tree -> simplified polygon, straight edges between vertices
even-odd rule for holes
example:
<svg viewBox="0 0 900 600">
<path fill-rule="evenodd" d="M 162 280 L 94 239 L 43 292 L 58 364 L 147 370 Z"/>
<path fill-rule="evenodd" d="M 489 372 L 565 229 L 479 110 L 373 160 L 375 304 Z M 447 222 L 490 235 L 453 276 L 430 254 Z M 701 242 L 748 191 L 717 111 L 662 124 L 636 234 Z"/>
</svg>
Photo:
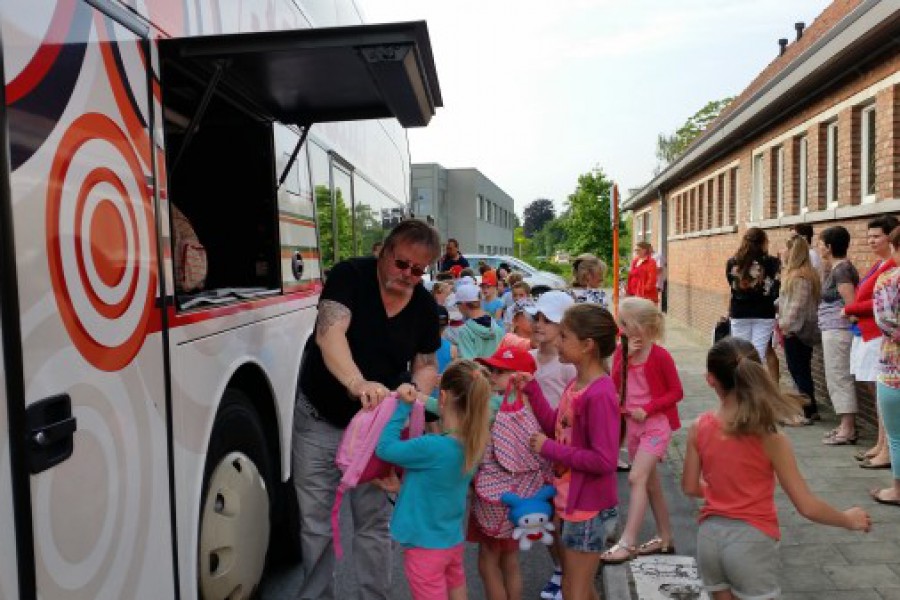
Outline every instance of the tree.
<svg viewBox="0 0 900 600">
<path fill-rule="evenodd" d="M 521 258 L 531 255 L 531 241 L 525 236 L 523 227 L 516 225 L 514 232 L 514 248 L 513 252 L 516 257 Z"/>
<path fill-rule="evenodd" d="M 611 265 L 612 253 L 612 227 L 610 217 L 610 198 L 612 184 L 600 168 L 596 168 L 591 172 L 579 176 L 576 191 L 568 197 L 566 217 L 563 224 L 567 249 L 574 255 L 586 252 L 593 253 Z M 620 237 L 628 233 L 624 222 L 620 222 Z M 620 254 L 628 255 L 628 248 L 620 245 Z"/>
<path fill-rule="evenodd" d="M 332 209 L 331 190 L 326 186 L 320 185 L 315 187 L 316 209 L 319 227 L 319 240 L 321 252 L 320 263 L 323 270 L 329 269 L 338 261 L 353 256 L 352 247 L 352 228 L 350 211 L 347 207 L 342 194 L 342 190 L 337 190 L 336 197 L 335 211 L 337 219 L 338 251 L 339 256 L 335 257 L 334 246 L 334 220 L 332 216 Z"/>
<path fill-rule="evenodd" d="M 717 118 L 722 111 L 733 101 L 735 97 L 727 97 L 720 100 L 711 101 L 693 115 L 672 135 L 658 134 L 656 155 L 662 166 L 668 165 L 680 156 L 690 145 L 693 141 L 703 133 L 709 124 Z"/>
<path fill-rule="evenodd" d="M 564 215 L 560 217 L 549 221 L 538 231 L 534 233 L 530 243 L 531 254 L 537 257 L 548 257 L 553 255 L 557 249 L 560 249 L 566 239 L 566 234 L 565 223 L 568 216 Z"/>
<path fill-rule="evenodd" d="M 525 207 L 524 212 L 524 221 L 523 228 L 525 236 L 530 238 L 538 231 L 542 229 L 544 225 L 555 218 L 555 211 L 552 200 L 546 199 L 537 199 Z"/>
</svg>

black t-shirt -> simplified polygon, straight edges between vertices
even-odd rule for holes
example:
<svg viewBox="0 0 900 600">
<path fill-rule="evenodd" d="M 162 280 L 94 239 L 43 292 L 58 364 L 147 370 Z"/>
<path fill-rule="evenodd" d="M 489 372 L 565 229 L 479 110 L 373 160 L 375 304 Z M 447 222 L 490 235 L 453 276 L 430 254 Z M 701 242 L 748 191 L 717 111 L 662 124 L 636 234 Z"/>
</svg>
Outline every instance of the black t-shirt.
<svg viewBox="0 0 900 600">
<path fill-rule="evenodd" d="M 411 380 L 410 363 L 416 354 L 428 354 L 436 352 L 441 345 L 436 302 L 421 284 L 417 285 L 408 304 L 394 318 L 388 318 L 382 301 L 377 278 L 376 257 L 364 257 L 346 260 L 334 266 L 330 273 L 320 299 L 334 301 L 346 306 L 351 311 L 351 320 L 346 334 L 353 358 L 366 380 L 380 382 L 393 391 L 400 384 Z M 306 345 L 300 388 L 321 417 L 339 428 L 345 428 L 361 406 L 358 399 L 351 397 L 345 387 L 338 382 L 327 368 L 313 332 Z"/>
<path fill-rule="evenodd" d="M 726 276 L 731 290 L 730 311 L 730 317 L 735 319 L 750 318 L 773 319 L 776 313 L 775 302 L 780 292 L 780 262 L 778 258 L 765 254 L 753 260 L 750 267 L 745 274 L 741 272 L 734 257 L 728 259 L 726 267 Z"/>
<path fill-rule="evenodd" d="M 470 264 L 466 258 L 460 253 L 456 259 L 451 258 L 447 255 L 444 255 L 439 262 L 439 272 L 445 272 L 450 271 L 451 268 L 455 266 L 459 266 L 463 268 L 469 268 Z"/>
</svg>

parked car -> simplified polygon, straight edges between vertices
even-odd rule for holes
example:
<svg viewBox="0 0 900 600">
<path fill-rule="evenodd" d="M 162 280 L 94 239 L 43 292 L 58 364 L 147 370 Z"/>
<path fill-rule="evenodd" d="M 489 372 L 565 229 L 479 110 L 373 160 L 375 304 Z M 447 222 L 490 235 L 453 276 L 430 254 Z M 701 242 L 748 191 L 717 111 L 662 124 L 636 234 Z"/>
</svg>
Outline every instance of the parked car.
<svg viewBox="0 0 900 600">
<path fill-rule="evenodd" d="M 497 269 L 501 263 L 506 263 L 515 271 L 522 273 L 524 281 L 530 285 L 533 294 L 538 295 L 552 289 L 564 289 L 568 288 L 568 282 L 557 274 L 540 270 L 524 261 L 515 257 L 503 255 L 465 254 L 472 268 L 476 270 L 479 263 L 483 261 L 493 269 Z"/>
</svg>

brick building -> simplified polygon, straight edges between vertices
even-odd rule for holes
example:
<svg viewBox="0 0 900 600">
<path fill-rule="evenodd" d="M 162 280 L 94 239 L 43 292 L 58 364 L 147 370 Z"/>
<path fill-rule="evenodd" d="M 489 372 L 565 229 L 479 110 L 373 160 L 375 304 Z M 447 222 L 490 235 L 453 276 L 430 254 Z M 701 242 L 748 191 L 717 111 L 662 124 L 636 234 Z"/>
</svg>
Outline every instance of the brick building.
<svg viewBox="0 0 900 600">
<path fill-rule="evenodd" d="M 766 229 L 772 250 L 783 248 L 789 224 L 810 222 L 816 231 L 837 223 L 847 227 L 853 237 L 849 256 L 862 273 L 874 261 L 865 243 L 866 222 L 882 213 L 900 213 L 900 3 L 895 1 L 836 0 L 805 31 L 798 23 L 797 39 L 783 47 L 782 54 L 769 64 L 686 152 L 622 205 L 633 213 L 635 236 L 663 249 L 669 265 L 668 315 L 708 334 L 718 318 L 727 312 L 729 292 L 725 276 L 725 261 L 737 250 L 743 232 L 752 225 Z M 827 398 L 821 379 L 821 358 L 816 391 Z M 860 409 L 870 419 L 873 409 L 869 400 Z"/>
</svg>

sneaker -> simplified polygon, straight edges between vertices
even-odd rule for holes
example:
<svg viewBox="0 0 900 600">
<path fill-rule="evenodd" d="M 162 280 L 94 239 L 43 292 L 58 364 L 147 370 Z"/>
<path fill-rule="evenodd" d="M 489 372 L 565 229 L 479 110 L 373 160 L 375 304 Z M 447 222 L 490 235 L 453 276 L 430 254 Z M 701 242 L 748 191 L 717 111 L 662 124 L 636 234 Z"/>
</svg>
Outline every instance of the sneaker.
<svg viewBox="0 0 900 600">
<path fill-rule="evenodd" d="M 562 595 L 560 583 L 555 583 L 551 578 L 544 587 L 540 594 L 540 597 L 545 600 L 562 600 Z"/>
</svg>

